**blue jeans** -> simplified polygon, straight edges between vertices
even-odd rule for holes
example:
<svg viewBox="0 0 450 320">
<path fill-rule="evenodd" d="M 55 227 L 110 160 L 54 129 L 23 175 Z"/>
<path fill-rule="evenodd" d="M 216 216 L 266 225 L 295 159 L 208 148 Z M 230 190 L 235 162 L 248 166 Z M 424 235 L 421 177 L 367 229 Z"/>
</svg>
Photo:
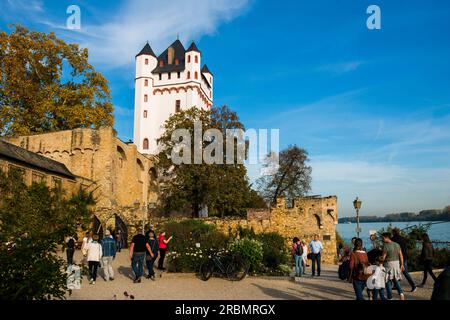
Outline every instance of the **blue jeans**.
<svg viewBox="0 0 450 320">
<path fill-rule="evenodd" d="M 320 252 L 316 254 L 312 253 L 312 275 L 315 275 L 316 263 L 317 261 L 317 275 L 320 276 L 321 269 L 320 264 L 321 256 Z"/>
<path fill-rule="evenodd" d="M 403 274 L 410 285 L 412 289 L 416 288 L 416 285 L 409 273 L 408 270 L 407 260 L 405 257 L 404 262 L 404 269 Z"/>
<path fill-rule="evenodd" d="M 399 294 L 402 294 L 403 292 L 402 288 L 401 287 L 399 281 L 395 280 L 388 280 L 386 284 L 387 297 L 388 299 L 392 299 L 392 290 L 393 286 L 394 286 Z"/>
<path fill-rule="evenodd" d="M 363 295 L 364 289 L 366 286 L 366 281 L 357 280 L 353 280 L 353 287 L 355 292 L 356 298 L 356 300 L 365 300 Z"/>
<path fill-rule="evenodd" d="M 384 293 L 384 288 L 379 288 L 381 289 L 374 289 L 372 290 L 373 294 L 373 300 L 378 300 L 378 298 L 379 296 L 381 300 L 386 300 Z"/>
<path fill-rule="evenodd" d="M 301 277 L 302 275 L 302 263 L 303 261 L 302 256 L 295 255 L 294 257 L 295 261 L 295 270 L 296 276 Z"/>
<path fill-rule="evenodd" d="M 136 277 L 136 279 L 142 277 L 144 272 L 143 268 L 145 256 L 145 252 L 139 252 L 137 253 L 133 253 L 132 260 L 132 269 Z"/>
</svg>

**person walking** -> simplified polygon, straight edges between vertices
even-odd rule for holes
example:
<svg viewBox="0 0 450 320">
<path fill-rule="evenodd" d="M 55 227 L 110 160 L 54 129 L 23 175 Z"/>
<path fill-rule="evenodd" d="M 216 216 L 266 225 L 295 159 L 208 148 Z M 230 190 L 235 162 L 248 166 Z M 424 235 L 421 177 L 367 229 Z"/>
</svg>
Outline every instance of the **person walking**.
<svg viewBox="0 0 450 320">
<path fill-rule="evenodd" d="M 75 239 L 73 236 L 69 236 L 66 242 L 67 247 L 66 249 L 67 261 L 68 265 L 72 265 L 73 263 L 73 258 L 75 250 Z"/>
<path fill-rule="evenodd" d="M 411 287 L 411 291 L 409 292 L 414 292 L 417 290 L 417 286 L 408 271 L 408 263 L 407 265 L 408 258 L 407 260 L 408 255 L 406 239 L 405 238 L 401 236 L 400 231 L 398 228 L 394 228 L 393 231 L 393 235 L 392 240 L 400 245 L 401 250 L 403 257 L 403 263 L 404 267 L 403 274 L 406 279 L 410 285 Z"/>
<path fill-rule="evenodd" d="M 308 262 L 307 264 L 308 247 L 305 240 L 302 240 L 301 243 L 303 249 L 302 260 L 303 274 L 306 274 L 306 267 L 309 267 Z"/>
<path fill-rule="evenodd" d="M 101 241 L 102 247 L 102 253 L 103 253 L 101 261 L 102 261 L 102 265 L 104 276 L 105 281 L 114 281 L 114 273 L 113 269 L 112 262 L 115 258 L 116 254 L 116 243 L 114 239 L 113 239 L 109 230 L 106 230 L 105 234 L 105 238 Z"/>
<path fill-rule="evenodd" d="M 434 255 L 434 249 L 430 239 L 427 233 L 422 234 L 422 243 L 421 260 L 424 266 L 424 271 L 423 278 L 422 282 L 420 286 L 422 287 L 426 284 L 427 278 L 427 274 L 429 273 L 434 281 L 436 281 L 436 276 L 434 275 L 432 267 Z"/>
<path fill-rule="evenodd" d="M 159 245 L 154 232 L 149 232 L 149 236 L 148 243 L 150 247 L 151 251 L 147 250 L 146 255 L 146 264 L 148 272 L 148 274 L 147 278 L 153 280 L 155 280 L 154 264 L 158 256 Z"/>
<path fill-rule="evenodd" d="M 90 284 L 95 284 L 95 283 L 97 276 L 97 272 L 98 268 L 102 255 L 102 247 L 99 242 L 98 244 L 99 236 L 96 234 L 94 234 L 91 242 L 87 243 L 86 248 L 87 258 L 90 274 Z"/>
<path fill-rule="evenodd" d="M 82 263 L 85 264 L 87 263 L 87 244 L 93 241 L 92 240 L 91 233 L 86 231 L 85 236 L 82 241 L 81 252 L 82 250 L 83 259 Z"/>
<path fill-rule="evenodd" d="M 142 227 L 137 228 L 137 234 L 133 237 L 131 242 L 129 255 L 132 262 L 132 269 L 135 275 L 134 283 L 140 283 L 144 272 L 143 267 L 146 251 L 147 250 L 151 253 L 151 249 L 148 243 L 146 243 L 145 238 Z"/>
<path fill-rule="evenodd" d="M 312 266 L 312 277 L 316 276 L 315 275 L 316 267 L 317 264 L 317 276 L 320 276 L 321 270 L 321 253 L 323 250 L 323 246 L 321 242 L 320 240 L 319 242 L 319 237 L 316 233 L 316 235 L 314 235 L 314 239 L 310 242 L 309 246 L 311 250 Z"/>
<path fill-rule="evenodd" d="M 350 269 L 348 281 L 352 283 L 355 292 L 356 300 L 365 300 L 363 294 L 367 279 L 371 276 L 367 272 L 367 268 L 369 264 L 367 253 L 363 249 L 363 243 L 361 239 L 357 238 L 353 243 L 354 247 L 353 251 L 350 257 Z"/>
<path fill-rule="evenodd" d="M 295 267 L 295 277 L 301 277 L 302 275 L 302 262 L 303 248 L 300 241 L 298 237 L 294 237 L 293 240 L 292 251 L 292 255 L 294 259 Z"/>
<path fill-rule="evenodd" d="M 370 267 L 373 271 L 373 273 L 368 279 L 366 283 L 368 289 L 372 291 L 373 300 L 381 299 L 382 300 L 386 300 L 384 292 L 386 283 L 386 270 L 384 267 L 384 261 L 382 256 L 378 256 L 376 259 L 376 264 Z"/>
<path fill-rule="evenodd" d="M 170 241 L 172 240 L 173 236 L 171 236 L 167 239 L 165 238 L 166 234 L 165 232 L 161 232 L 158 239 L 159 245 L 159 252 L 158 269 L 161 270 L 165 270 L 164 265 L 164 261 L 166 253 L 168 246 L 167 246 Z"/>
<path fill-rule="evenodd" d="M 382 234 L 383 248 L 383 253 L 382 257 L 385 262 L 384 267 L 385 265 L 387 276 L 386 290 L 387 292 L 387 299 L 390 300 L 392 299 L 392 288 L 394 285 L 400 296 L 400 300 L 405 300 L 405 297 L 399 281 L 402 279 L 402 273 L 404 269 L 402 252 L 399 244 L 391 240 L 391 235 L 388 231 Z"/>
<path fill-rule="evenodd" d="M 121 252 L 121 250 L 123 247 L 123 235 L 120 229 L 119 229 L 116 234 L 116 236 L 115 241 L 116 239 L 117 252 Z"/>
</svg>

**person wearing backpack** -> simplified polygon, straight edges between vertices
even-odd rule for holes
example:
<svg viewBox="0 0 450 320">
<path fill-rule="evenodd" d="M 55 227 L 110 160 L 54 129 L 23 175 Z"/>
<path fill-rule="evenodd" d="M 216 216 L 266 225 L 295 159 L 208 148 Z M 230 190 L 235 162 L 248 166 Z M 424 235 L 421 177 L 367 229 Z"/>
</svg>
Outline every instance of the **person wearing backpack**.
<svg viewBox="0 0 450 320">
<path fill-rule="evenodd" d="M 295 268 L 295 276 L 297 277 L 301 277 L 302 275 L 302 264 L 303 248 L 300 241 L 298 237 L 294 237 L 293 239 L 292 252 L 294 258 Z"/>
<path fill-rule="evenodd" d="M 364 289 L 366 286 L 366 282 L 370 275 L 367 269 L 369 263 L 367 253 L 363 249 L 363 241 L 359 238 L 357 238 L 354 243 L 354 249 L 350 257 L 350 269 L 348 282 L 352 282 L 356 297 L 356 300 L 365 300 L 363 295 Z"/>
</svg>

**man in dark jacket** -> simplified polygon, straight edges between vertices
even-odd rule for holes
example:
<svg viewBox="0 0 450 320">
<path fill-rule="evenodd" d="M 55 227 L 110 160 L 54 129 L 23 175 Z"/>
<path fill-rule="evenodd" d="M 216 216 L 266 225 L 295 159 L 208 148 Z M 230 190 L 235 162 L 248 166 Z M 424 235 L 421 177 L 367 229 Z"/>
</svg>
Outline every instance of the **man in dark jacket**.
<svg viewBox="0 0 450 320">
<path fill-rule="evenodd" d="M 400 245 L 404 261 L 404 269 L 403 274 L 410 285 L 411 287 L 411 292 L 415 292 L 417 290 L 417 286 L 410 275 L 408 271 L 407 261 L 408 255 L 406 239 L 404 238 L 400 235 L 400 231 L 398 228 L 394 228 L 392 232 L 393 232 L 393 235 L 392 240 Z"/>
</svg>

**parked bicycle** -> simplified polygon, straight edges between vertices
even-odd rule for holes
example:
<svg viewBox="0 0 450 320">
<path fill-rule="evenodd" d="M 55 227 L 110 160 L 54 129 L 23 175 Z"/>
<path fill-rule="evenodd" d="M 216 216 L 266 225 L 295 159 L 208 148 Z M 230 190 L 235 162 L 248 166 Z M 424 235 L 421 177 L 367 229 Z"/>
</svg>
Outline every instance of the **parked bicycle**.
<svg viewBox="0 0 450 320">
<path fill-rule="evenodd" d="M 226 274 L 229 280 L 234 281 L 239 281 L 245 278 L 248 273 L 249 269 L 249 265 L 239 254 L 235 254 L 230 257 L 219 258 L 217 255 L 212 256 L 212 257 L 201 264 L 200 269 L 200 275 L 202 280 L 206 281 L 210 279 L 214 272 L 218 269 L 222 274 Z"/>
</svg>

